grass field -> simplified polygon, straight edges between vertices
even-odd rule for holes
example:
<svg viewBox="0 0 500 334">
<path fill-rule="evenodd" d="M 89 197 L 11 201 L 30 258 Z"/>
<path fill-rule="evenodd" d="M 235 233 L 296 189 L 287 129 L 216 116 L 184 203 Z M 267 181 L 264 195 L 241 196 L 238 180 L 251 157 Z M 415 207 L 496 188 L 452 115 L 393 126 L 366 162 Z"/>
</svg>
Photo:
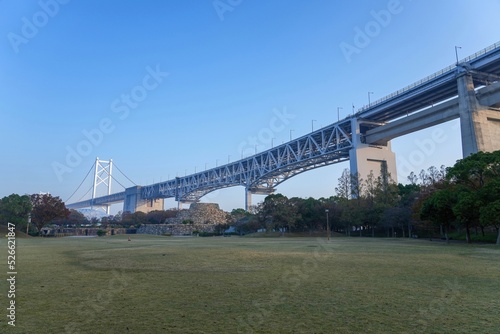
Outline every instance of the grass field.
<svg viewBox="0 0 500 334">
<path fill-rule="evenodd" d="M 3 314 L 0 318 L 0 333 L 121 333 L 478 333 L 500 333 L 500 247 L 492 245 L 447 245 L 443 243 L 418 240 L 355 238 L 335 238 L 327 244 L 326 239 L 306 238 L 244 238 L 234 237 L 190 238 L 135 235 L 130 242 L 123 236 L 96 238 L 18 238 L 16 246 L 17 273 L 16 278 L 16 328 L 7 325 L 7 286 L 3 278 L 1 297 Z M 3 259 L 7 257 L 6 239 L 2 238 L 0 246 Z M 6 261 L 2 261 L 4 277 L 8 271 Z"/>
</svg>

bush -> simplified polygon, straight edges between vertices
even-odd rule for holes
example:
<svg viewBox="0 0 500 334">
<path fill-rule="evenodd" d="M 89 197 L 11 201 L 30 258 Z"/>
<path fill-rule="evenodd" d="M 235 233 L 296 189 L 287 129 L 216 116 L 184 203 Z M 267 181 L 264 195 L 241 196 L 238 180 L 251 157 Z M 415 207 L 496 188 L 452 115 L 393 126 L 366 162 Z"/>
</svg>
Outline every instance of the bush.
<svg viewBox="0 0 500 334">
<path fill-rule="evenodd" d="M 198 236 L 203 237 L 209 237 L 214 236 L 217 234 L 210 232 L 199 232 Z"/>
<path fill-rule="evenodd" d="M 98 230 L 97 231 L 97 236 L 101 237 L 106 235 L 106 231 L 101 229 L 100 229 Z"/>
</svg>

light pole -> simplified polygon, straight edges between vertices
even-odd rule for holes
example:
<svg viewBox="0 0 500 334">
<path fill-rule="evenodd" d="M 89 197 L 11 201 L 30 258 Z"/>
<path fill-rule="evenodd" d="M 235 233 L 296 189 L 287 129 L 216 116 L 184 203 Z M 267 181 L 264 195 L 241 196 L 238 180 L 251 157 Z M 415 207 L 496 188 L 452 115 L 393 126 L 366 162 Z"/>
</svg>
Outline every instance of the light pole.
<svg viewBox="0 0 500 334">
<path fill-rule="evenodd" d="M 275 147 L 274 146 L 274 138 L 275 140 L 274 136 L 272 139 L 271 137 L 271 148 Z"/>
<path fill-rule="evenodd" d="M 461 48 L 460 46 L 455 46 L 456 60 L 456 65 L 460 64 L 459 63 L 458 50 L 458 49 L 462 49 Z"/>
<path fill-rule="evenodd" d="M 370 96 L 372 93 L 373 95 L 373 92 L 368 92 L 368 103 L 369 101 L 368 105 L 369 107 L 371 103 Z"/>
<path fill-rule="evenodd" d="M 340 120 L 340 116 L 339 115 L 341 114 L 339 113 L 340 109 L 344 109 L 341 107 L 337 107 L 338 121 Z"/>
<path fill-rule="evenodd" d="M 230 163 L 230 159 L 231 155 L 228 155 L 228 165 Z"/>
<path fill-rule="evenodd" d="M 311 132 L 314 132 L 314 122 L 317 121 L 313 119 L 312 121 L 311 119 Z"/>
<path fill-rule="evenodd" d="M 292 139 L 292 132 L 295 130 L 290 130 L 290 142 Z"/>
<path fill-rule="evenodd" d="M 327 240 L 330 240 L 330 235 L 329 220 L 329 210 L 327 209 L 325 209 L 326 216 L 327 228 Z"/>
</svg>

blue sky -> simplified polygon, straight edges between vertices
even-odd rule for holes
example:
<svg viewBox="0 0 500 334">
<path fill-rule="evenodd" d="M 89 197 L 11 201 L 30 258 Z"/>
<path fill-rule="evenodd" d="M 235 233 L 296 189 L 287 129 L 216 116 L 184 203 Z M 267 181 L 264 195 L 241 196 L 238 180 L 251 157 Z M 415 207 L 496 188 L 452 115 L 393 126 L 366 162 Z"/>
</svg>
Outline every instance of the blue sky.
<svg viewBox="0 0 500 334">
<path fill-rule="evenodd" d="M 243 153 L 271 148 L 269 130 L 277 115 L 287 115 L 272 136 L 274 145 L 295 137 L 336 121 L 339 106 L 342 118 L 368 102 L 368 91 L 374 101 L 455 62 L 455 46 L 460 46 L 459 55 L 463 58 L 500 40 L 498 21 L 500 2 L 496 0 L 464 1 L 397 0 L 342 2 L 321 0 L 313 1 L 226 0 L 110 1 L 77 1 L 59 0 L 24 1 L 2 0 L 0 4 L 0 72 L 0 135 L 3 159 L 0 168 L 0 195 L 49 192 L 66 200 L 78 186 L 97 157 L 110 159 L 137 184 L 145 185 L 238 159 Z M 399 165 L 398 178 L 403 183 L 410 170 L 418 172 L 431 166 L 451 165 L 462 156 L 457 121 L 392 140 Z M 331 197 L 341 171 L 349 165 L 344 163 L 311 171 L 290 179 L 278 187 L 278 191 L 288 196 L 312 197 Z M 244 206 L 244 188 L 236 187 L 211 193 L 202 200 L 219 203 L 226 210 Z M 358 30 L 374 29 L 368 39 L 356 40 Z M 358 46 L 356 53 L 346 54 L 341 45 Z M 71 150 L 84 152 L 68 163 L 67 156 Z M 77 200 L 92 185 L 89 181 L 73 199 Z M 116 172 L 116 178 L 127 187 L 132 184 Z M 85 132 L 94 142 L 85 146 Z M 167 201 L 166 208 L 175 206 L 174 201 Z M 254 203 L 262 198 L 255 195 Z"/>
</svg>

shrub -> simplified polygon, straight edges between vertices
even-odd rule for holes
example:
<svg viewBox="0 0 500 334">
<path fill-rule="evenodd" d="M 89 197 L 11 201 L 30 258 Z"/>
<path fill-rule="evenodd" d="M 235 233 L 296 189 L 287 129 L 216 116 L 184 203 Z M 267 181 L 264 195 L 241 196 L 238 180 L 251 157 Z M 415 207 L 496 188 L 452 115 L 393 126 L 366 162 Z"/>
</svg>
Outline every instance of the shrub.
<svg viewBox="0 0 500 334">
<path fill-rule="evenodd" d="M 101 237 L 106 235 L 106 231 L 101 229 L 100 229 L 98 230 L 97 231 L 97 236 Z"/>
<path fill-rule="evenodd" d="M 209 237 L 214 236 L 217 234 L 210 232 L 200 232 L 198 235 L 201 237 Z"/>
</svg>

